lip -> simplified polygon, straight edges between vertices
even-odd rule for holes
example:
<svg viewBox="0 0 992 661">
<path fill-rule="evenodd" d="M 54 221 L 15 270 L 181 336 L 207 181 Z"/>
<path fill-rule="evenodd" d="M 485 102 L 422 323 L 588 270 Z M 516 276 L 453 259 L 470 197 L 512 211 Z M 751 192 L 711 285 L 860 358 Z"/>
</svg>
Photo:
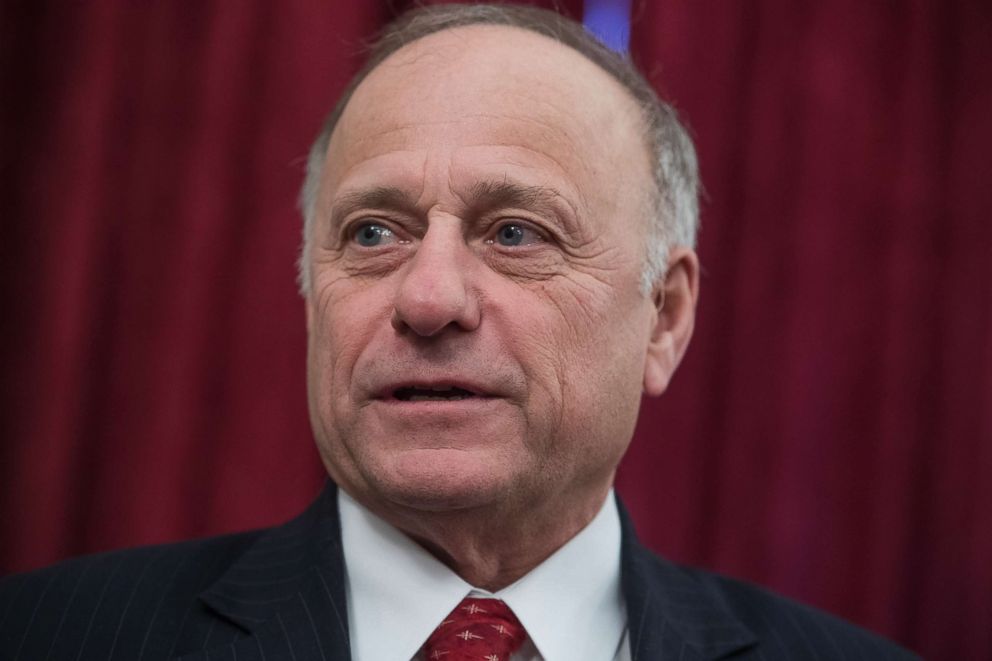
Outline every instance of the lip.
<svg viewBox="0 0 992 661">
<path fill-rule="evenodd" d="M 470 379 L 456 377 L 455 378 L 414 379 L 391 382 L 376 389 L 373 399 L 386 402 L 408 404 L 451 404 L 492 399 L 500 396 L 487 387 Z M 456 400 L 432 400 L 412 402 L 408 400 L 402 400 L 396 397 L 395 393 L 402 389 L 436 390 L 457 389 L 469 392 L 472 396 Z"/>
<path fill-rule="evenodd" d="M 472 445 L 483 441 L 485 435 L 480 435 L 480 430 L 493 421 L 501 419 L 507 411 L 504 399 L 492 397 L 467 397 L 463 399 L 431 399 L 419 401 L 403 400 L 396 398 L 370 400 L 367 414 L 373 416 L 382 429 L 404 436 L 408 434 L 432 434 L 435 442 L 440 439 L 459 447 Z"/>
</svg>

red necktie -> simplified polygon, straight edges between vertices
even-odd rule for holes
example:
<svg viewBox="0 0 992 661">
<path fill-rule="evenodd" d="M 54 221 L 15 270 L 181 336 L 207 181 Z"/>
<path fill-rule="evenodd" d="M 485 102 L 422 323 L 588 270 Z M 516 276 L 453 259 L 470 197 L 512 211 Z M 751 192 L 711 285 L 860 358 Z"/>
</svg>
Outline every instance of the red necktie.
<svg viewBox="0 0 992 661">
<path fill-rule="evenodd" d="M 520 622 L 505 603 L 496 599 L 465 598 L 432 633 L 423 647 L 425 658 L 429 661 L 508 661 L 512 653 L 520 647 L 526 637 L 526 633 Z"/>
</svg>

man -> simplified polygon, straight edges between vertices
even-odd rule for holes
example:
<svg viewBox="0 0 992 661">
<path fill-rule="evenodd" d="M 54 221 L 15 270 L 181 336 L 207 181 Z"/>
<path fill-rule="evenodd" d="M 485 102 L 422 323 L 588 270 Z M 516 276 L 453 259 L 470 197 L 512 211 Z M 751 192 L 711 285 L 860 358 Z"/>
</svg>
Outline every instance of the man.
<svg viewBox="0 0 992 661">
<path fill-rule="evenodd" d="M 578 25 L 537 9 L 450 6 L 415 11 L 392 25 L 336 108 L 312 151 L 302 203 L 306 220 L 300 273 L 309 333 L 308 383 L 312 427 L 332 483 L 306 514 L 277 529 L 80 559 L 4 582 L 0 590 L 0 649 L 4 658 L 237 659 L 521 659 L 910 658 L 909 654 L 853 626 L 732 580 L 670 565 L 640 547 L 611 490 L 614 473 L 633 433 L 641 394 L 663 393 L 690 340 L 698 288 L 698 261 L 692 249 L 696 223 L 696 169 L 691 144 L 673 114 L 628 64 L 593 41 Z"/>
</svg>

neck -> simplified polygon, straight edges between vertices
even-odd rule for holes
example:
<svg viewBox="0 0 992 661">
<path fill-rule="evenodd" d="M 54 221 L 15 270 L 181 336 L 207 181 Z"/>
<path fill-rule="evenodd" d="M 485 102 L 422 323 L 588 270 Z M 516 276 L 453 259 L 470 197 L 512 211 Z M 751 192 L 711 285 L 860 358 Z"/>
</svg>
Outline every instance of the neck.
<svg viewBox="0 0 992 661">
<path fill-rule="evenodd" d="M 563 506 L 553 506 L 545 502 L 543 507 L 531 507 L 522 512 L 514 508 L 489 507 L 447 511 L 416 511 L 388 508 L 370 508 L 379 516 L 411 538 L 472 586 L 494 592 L 509 586 L 531 571 L 585 528 L 600 511 L 609 490 L 609 485 L 583 499 L 572 498 Z"/>
</svg>

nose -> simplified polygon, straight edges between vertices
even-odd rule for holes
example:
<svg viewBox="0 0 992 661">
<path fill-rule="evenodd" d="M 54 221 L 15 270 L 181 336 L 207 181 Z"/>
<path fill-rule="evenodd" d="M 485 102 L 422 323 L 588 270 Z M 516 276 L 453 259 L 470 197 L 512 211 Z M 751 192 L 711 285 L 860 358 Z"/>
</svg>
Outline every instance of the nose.
<svg viewBox="0 0 992 661">
<path fill-rule="evenodd" d="M 458 222 L 431 224 L 403 275 L 395 299 L 391 325 L 401 332 L 409 331 L 423 337 L 432 337 L 451 327 L 466 331 L 475 330 L 479 325 L 481 314 L 478 296 L 473 286 L 473 256 L 462 235 Z"/>
</svg>

